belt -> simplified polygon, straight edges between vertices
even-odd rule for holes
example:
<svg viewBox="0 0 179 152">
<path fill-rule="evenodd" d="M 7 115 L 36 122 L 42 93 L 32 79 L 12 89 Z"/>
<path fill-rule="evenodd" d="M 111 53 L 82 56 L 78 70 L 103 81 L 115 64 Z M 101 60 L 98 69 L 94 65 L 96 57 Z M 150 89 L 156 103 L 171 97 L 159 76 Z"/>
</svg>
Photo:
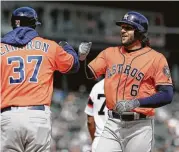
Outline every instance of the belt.
<svg viewBox="0 0 179 152">
<path fill-rule="evenodd" d="M 108 114 L 110 118 L 112 118 L 119 119 L 125 121 L 132 121 L 142 119 L 146 119 L 148 116 L 141 113 L 131 112 L 124 112 L 121 114 L 118 113 L 114 111 L 110 111 L 109 109 Z"/>
<path fill-rule="evenodd" d="M 43 105 L 37 105 L 35 106 L 29 106 L 24 108 L 27 108 L 29 110 L 40 110 L 45 111 L 45 106 Z M 23 107 L 15 107 L 11 106 L 13 107 L 8 107 L 1 109 L 1 113 L 8 111 L 10 111 L 14 108 L 18 108 L 16 109 L 21 108 Z"/>
</svg>

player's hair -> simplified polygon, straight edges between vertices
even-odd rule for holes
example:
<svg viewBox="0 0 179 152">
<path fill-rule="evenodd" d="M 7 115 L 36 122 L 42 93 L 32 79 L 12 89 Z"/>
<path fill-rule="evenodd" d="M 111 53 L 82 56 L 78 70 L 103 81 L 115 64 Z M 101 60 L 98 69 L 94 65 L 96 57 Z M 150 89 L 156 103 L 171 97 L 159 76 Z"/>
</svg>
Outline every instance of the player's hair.
<svg viewBox="0 0 179 152">
<path fill-rule="evenodd" d="M 150 48 L 150 41 L 146 34 L 135 31 L 135 35 L 136 39 L 137 39 L 141 42 L 142 46 L 142 47 L 149 46 Z"/>
</svg>

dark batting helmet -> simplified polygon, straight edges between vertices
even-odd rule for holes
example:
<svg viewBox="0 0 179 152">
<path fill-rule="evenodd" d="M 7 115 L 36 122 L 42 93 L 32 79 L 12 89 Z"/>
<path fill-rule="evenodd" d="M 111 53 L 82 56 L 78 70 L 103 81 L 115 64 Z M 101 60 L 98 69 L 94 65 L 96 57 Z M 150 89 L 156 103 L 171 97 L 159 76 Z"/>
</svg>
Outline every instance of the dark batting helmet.
<svg viewBox="0 0 179 152">
<path fill-rule="evenodd" d="M 31 27 L 35 29 L 36 26 L 41 24 L 38 20 L 37 14 L 35 10 L 33 8 L 29 7 L 20 7 L 13 11 L 11 19 L 11 24 L 13 28 L 14 30 L 14 28 L 22 26 L 26 26 Z"/>
<path fill-rule="evenodd" d="M 135 38 L 141 41 L 143 47 L 144 46 L 150 46 L 149 38 L 147 37 L 148 27 L 148 19 L 143 15 L 139 13 L 134 11 L 131 11 L 127 13 L 123 16 L 122 20 L 118 21 L 116 21 L 116 25 L 121 26 L 123 24 L 127 24 L 132 26 L 133 28 L 134 26 L 135 32 Z"/>
<path fill-rule="evenodd" d="M 148 22 L 147 18 L 143 15 L 137 12 L 131 11 L 126 14 L 124 16 L 121 21 L 116 21 L 116 25 L 122 26 L 120 25 L 125 24 L 127 24 L 133 26 L 138 32 L 143 33 L 147 33 L 148 29 Z"/>
</svg>

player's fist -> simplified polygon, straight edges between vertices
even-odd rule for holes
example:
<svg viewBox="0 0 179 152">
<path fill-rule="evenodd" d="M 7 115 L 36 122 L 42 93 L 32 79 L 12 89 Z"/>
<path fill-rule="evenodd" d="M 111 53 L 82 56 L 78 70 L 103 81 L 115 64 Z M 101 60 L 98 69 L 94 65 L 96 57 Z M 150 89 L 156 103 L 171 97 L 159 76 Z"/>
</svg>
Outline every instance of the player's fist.
<svg viewBox="0 0 179 152">
<path fill-rule="evenodd" d="M 82 42 L 79 46 L 78 52 L 79 58 L 80 61 L 84 61 L 89 53 L 92 45 L 92 42 Z"/>
<path fill-rule="evenodd" d="M 115 107 L 114 110 L 120 114 L 124 112 L 128 112 L 140 106 L 140 102 L 136 99 L 132 100 L 121 100 L 117 102 Z"/>
</svg>

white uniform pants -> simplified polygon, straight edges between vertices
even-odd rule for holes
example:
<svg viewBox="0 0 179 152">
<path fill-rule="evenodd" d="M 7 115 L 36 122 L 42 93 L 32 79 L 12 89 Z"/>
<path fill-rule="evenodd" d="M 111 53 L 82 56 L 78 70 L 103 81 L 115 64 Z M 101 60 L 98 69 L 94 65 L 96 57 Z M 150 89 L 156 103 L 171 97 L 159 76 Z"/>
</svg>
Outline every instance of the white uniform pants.
<svg viewBox="0 0 179 152">
<path fill-rule="evenodd" d="M 93 141 L 92 146 L 92 152 L 96 152 L 96 148 L 100 138 L 99 136 L 96 136 Z"/>
</svg>

